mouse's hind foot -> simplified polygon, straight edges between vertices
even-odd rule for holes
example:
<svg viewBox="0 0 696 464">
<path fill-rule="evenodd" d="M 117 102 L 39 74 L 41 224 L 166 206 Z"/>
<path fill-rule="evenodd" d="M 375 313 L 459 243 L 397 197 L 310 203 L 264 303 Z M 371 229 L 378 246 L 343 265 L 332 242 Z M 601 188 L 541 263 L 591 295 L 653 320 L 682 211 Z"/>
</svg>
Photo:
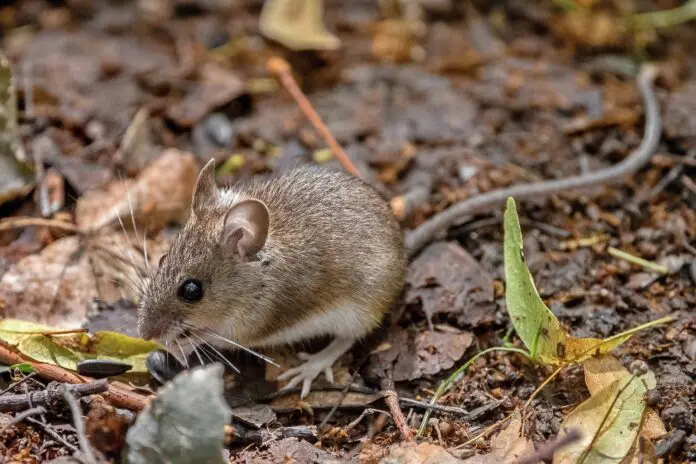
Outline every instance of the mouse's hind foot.
<svg viewBox="0 0 696 464">
<path fill-rule="evenodd" d="M 313 354 L 299 353 L 298 355 L 304 362 L 300 366 L 289 369 L 279 376 L 277 380 L 285 380 L 290 379 L 285 389 L 292 389 L 302 383 L 302 388 L 300 397 L 303 399 L 309 394 L 312 383 L 319 374 L 323 372 L 328 382 L 333 383 L 333 377 L 332 366 L 340 357 L 350 349 L 355 341 L 354 338 L 337 337 L 325 348 L 317 353 Z"/>
</svg>

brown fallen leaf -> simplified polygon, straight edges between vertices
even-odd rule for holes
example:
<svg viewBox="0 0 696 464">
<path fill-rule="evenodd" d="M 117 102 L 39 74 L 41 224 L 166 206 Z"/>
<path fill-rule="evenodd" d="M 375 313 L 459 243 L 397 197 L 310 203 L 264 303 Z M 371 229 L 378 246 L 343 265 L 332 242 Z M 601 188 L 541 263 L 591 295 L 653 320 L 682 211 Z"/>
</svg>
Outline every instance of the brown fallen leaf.
<svg viewBox="0 0 696 464">
<path fill-rule="evenodd" d="M 4 318 L 17 318 L 58 327 L 74 328 L 80 326 L 87 321 L 87 313 L 95 297 L 109 304 L 121 298 L 139 301 L 139 292 L 133 287 L 140 281 L 136 269 L 145 269 L 143 252 L 136 249 L 120 231 L 87 238 L 77 236 L 66 237 L 52 243 L 39 253 L 25 257 L 7 270 L 0 280 L 0 315 Z M 161 236 L 158 240 L 149 240 L 148 252 L 151 263 L 156 263 L 167 248 L 167 243 Z"/>
<path fill-rule="evenodd" d="M 131 206 L 137 225 L 147 226 L 148 230 L 155 230 L 172 222 L 183 222 L 188 217 L 192 195 L 199 169 L 196 157 L 190 153 L 171 148 L 166 150 L 154 161 L 145 168 L 136 180 L 117 180 L 110 183 L 105 190 L 90 191 L 79 199 L 76 210 L 76 222 L 82 229 L 95 231 L 110 225 L 118 224 L 119 215 L 126 229 L 131 227 Z"/>
<path fill-rule="evenodd" d="M 371 355 L 368 367 L 369 375 L 379 377 L 381 373 L 393 367 L 393 381 L 411 380 L 434 374 L 453 367 L 456 362 L 460 360 L 473 341 L 473 335 L 469 332 L 460 332 L 456 330 L 451 332 L 427 331 L 415 334 L 403 329 L 395 329 L 386 337 L 390 344 L 389 348 L 376 352 Z"/>
<path fill-rule="evenodd" d="M 436 242 L 425 249 L 408 268 L 407 281 L 410 287 L 406 293 L 406 302 L 410 304 L 420 303 L 426 316 L 429 320 L 437 314 L 450 315 L 456 318 L 458 323 L 473 327 L 493 320 L 495 312 L 493 279 L 470 254 L 455 242 Z"/>
<path fill-rule="evenodd" d="M 392 447 L 388 455 L 379 462 L 382 464 L 458 464 L 464 462 L 448 453 L 443 447 L 430 443 L 425 442 L 420 444 L 408 443 L 399 444 Z"/>
<path fill-rule="evenodd" d="M 215 109 L 234 100 L 242 95 L 245 91 L 244 82 L 235 74 L 229 70 L 207 62 L 200 71 L 200 80 L 194 87 L 183 99 L 168 108 L 167 116 L 182 127 L 191 128 L 207 115 Z"/>
<path fill-rule="evenodd" d="M 80 253 L 80 242 L 78 237 L 68 237 L 50 244 L 41 253 L 28 256 L 7 270 L 0 281 L 0 310 L 3 318 L 19 318 L 61 327 L 79 327 L 86 319 L 89 304 L 94 296 L 94 283 L 86 255 Z"/>
<path fill-rule="evenodd" d="M 491 452 L 483 455 L 475 456 L 464 461 L 467 464 L 510 464 L 517 463 L 522 457 L 530 455 L 534 453 L 534 447 L 532 441 L 522 436 L 522 422 L 520 412 L 516 411 L 513 416 L 509 425 L 497 435 L 491 439 Z"/>
</svg>

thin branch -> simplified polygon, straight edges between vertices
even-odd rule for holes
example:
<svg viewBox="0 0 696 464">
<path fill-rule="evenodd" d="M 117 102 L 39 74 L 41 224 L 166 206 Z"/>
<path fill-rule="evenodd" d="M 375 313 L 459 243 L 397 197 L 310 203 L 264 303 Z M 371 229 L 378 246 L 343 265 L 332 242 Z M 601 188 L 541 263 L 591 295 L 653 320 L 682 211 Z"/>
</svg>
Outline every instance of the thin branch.
<svg viewBox="0 0 696 464">
<path fill-rule="evenodd" d="M 69 384 L 68 385 L 55 382 L 50 383 L 45 390 L 32 392 L 25 394 L 3 395 L 0 399 L 0 411 L 20 411 L 37 406 L 45 406 L 53 404 L 63 396 L 62 390 L 67 388 L 71 393 L 79 397 L 91 395 L 106 392 L 108 388 L 108 383 L 107 378 L 93 382 L 73 385 Z"/>
<path fill-rule="evenodd" d="M 409 442 L 413 441 L 413 435 L 399 406 L 399 397 L 393 386 L 393 380 L 389 377 L 382 380 L 381 386 L 384 399 L 385 402 L 389 408 L 394 423 L 405 441 Z"/>
<path fill-rule="evenodd" d="M 359 178 L 363 178 L 363 176 L 340 146 L 302 91 L 292 75 L 289 64 L 283 59 L 278 57 L 274 57 L 268 60 L 267 65 L 268 70 L 279 77 L 282 84 L 295 100 L 298 106 L 310 121 L 315 128 L 326 142 L 335 157 L 347 171 Z"/>
<path fill-rule="evenodd" d="M 431 241 L 439 232 L 448 228 L 458 221 L 473 214 L 489 210 L 493 207 L 504 203 L 508 197 L 513 197 L 516 201 L 543 198 L 568 190 L 592 187 L 622 181 L 626 176 L 639 170 L 648 162 L 659 144 L 662 128 L 659 106 L 654 91 L 653 84 L 658 72 L 656 66 L 644 65 L 638 76 L 638 86 L 644 103 L 645 121 L 644 135 L 639 147 L 625 159 L 612 167 L 589 173 L 556 180 L 552 180 L 530 184 L 522 184 L 492 191 L 466 199 L 433 216 L 406 236 L 406 245 L 412 257 Z"/>
<path fill-rule="evenodd" d="M 36 372 L 32 372 L 24 377 L 18 381 L 15 382 L 0 392 L 0 396 L 1 396 L 27 381 L 35 376 L 36 376 Z"/>
<path fill-rule="evenodd" d="M 70 443 L 50 426 L 50 424 L 46 424 L 31 417 L 28 417 L 26 420 L 31 423 L 38 426 L 44 430 L 48 434 L 52 437 L 57 440 L 67 448 L 71 450 L 73 453 L 77 453 L 81 450 L 74 445 Z"/>
<path fill-rule="evenodd" d="M 0 429 L 0 433 L 1 432 L 10 427 L 17 424 L 30 417 L 39 414 L 43 414 L 47 412 L 45 408 L 41 406 L 37 406 L 39 407 L 34 407 L 17 414 L 7 423 Z"/>
<path fill-rule="evenodd" d="M 76 432 L 84 460 L 91 464 L 97 464 L 97 461 L 85 432 L 85 426 L 82 417 L 82 412 L 77 400 L 66 386 L 63 386 L 62 390 L 63 398 L 68 404 L 71 411 Z"/>
</svg>

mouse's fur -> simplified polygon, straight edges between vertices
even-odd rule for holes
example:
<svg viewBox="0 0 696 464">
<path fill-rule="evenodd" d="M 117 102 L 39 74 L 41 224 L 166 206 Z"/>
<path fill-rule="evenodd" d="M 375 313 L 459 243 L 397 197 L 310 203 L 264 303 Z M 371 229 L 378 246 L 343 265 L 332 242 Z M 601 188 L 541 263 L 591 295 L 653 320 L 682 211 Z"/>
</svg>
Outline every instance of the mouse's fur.
<svg viewBox="0 0 696 464">
<path fill-rule="evenodd" d="M 296 168 L 276 178 L 255 181 L 219 191 L 214 182 L 214 166 L 210 163 L 200 175 L 194 196 L 191 216 L 147 286 L 139 311 L 139 331 L 142 337 L 170 341 L 183 331 L 182 322 L 220 334 L 246 346 L 268 346 L 294 342 L 320 335 L 334 335 L 359 338 L 375 328 L 400 292 L 404 281 L 407 259 L 399 226 L 389 206 L 363 181 L 341 171 L 308 165 Z M 250 259 L 243 259 L 220 248 L 225 215 L 235 203 L 248 198 L 260 200 L 267 206 L 270 219 L 267 238 L 260 252 Z M 186 277 L 203 281 L 204 297 L 197 303 L 186 303 L 177 297 L 178 286 Z"/>
</svg>

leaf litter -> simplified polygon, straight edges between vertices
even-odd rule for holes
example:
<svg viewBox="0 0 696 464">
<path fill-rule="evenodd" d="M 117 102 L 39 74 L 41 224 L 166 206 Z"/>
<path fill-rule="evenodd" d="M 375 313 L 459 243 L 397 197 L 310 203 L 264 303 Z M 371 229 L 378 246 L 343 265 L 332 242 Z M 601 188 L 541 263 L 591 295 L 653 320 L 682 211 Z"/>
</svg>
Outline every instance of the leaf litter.
<svg viewBox="0 0 696 464">
<path fill-rule="evenodd" d="M 408 228 L 462 198 L 535 177 L 556 178 L 574 170 L 587 157 L 590 169 L 622 158 L 637 141 L 635 128 L 640 119 L 633 82 L 615 80 L 611 72 L 593 70 L 591 81 L 575 62 L 554 63 L 555 45 L 524 27 L 554 21 L 563 15 L 542 2 L 517 11 L 512 4 L 493 9 L 476 4 L 486 15 L 455 12 L 450 2 L 422 2 L 423 12 L 398 13 L 384 6 L 346 5 L 344 11 L 327 4 L 325 30 L 336 31 L 342 42 L 341 54 L 304 52 L 287 57 L 336 137 L 380 179 L 384 179 L 388 194 L 407 193 L 414 169 L 426 177 L 426 199 L 405 222 Z M 123 17 L 137 18 L 130 6 L 93 6 L 88 28 L 76 18 L 84 13 L 75 1 L 45 13 L 37 31 L 7 29 L 6 49 L 13 60 L 20 58 L 21 137 L 50 139 L 58 156 L 43 157 L 47 168 L 55 168 L 78 193 L 76 223 L 89 227 L 98 219 L 119 228 L 108 202 L 119 201 L 125 229 L 130 229 L 130 206 L 124 208 L 123 185 L 132 193 L 141 172 L 169 146 L 191 152 L 190 127 L 203 125 L 212 112 L 227 115 L 233 128 L 224 148 L 205 154 L 244 166 L 224 174 L 227 181 L 274 169 L 277 147 L 299 146 L 304 153 L 322 152 L 323 144 L 279 93 L 254 94 L 250 116 L 235 120 L 237 104 L 247 96 L 241 84 L 252 86 L 269 53 L 277 53 L 279 44 L 261 43 L 246 31 L 257 29 L 259 6 L 236 5 L 233 14 L 218 2 L 208 2 L 192 15 L 187 8 L 205 3 L 195 1 L 174 9 L 153 1 L 146 6 L 178 26 L 159 34 L 122 38 Z M 634 286 L 635 269 L 604 257 L 603 243 L 584 250 L 594 258 L 560 286 L 539 286 L 546 303 L 528 305 L 539 315 L 527 319 L 545 323 L 517 334 L 539 362 L 559 366 L 581 363 L 564 381 L 545 386 L 554 391 L 533 400 L 534 414 L 524 416 L 517 439 L 541 444 L 557 433 L 570 405 L 582 394 L 572 373 L 584 370 L 591 397 L 598 394 L 591 382 L 603 375 L 591 372 L 594 356 L 584 359 L 586 346 L 575 347 L 570 332 L 606 337 L 625 324 L 637 328 L 610 338 L 587 338 L 623 358 L 649 359 L 665 401 L 645 410 L 641 429 L 624 462 L 649 460 L 651 441 L 663 436 L 658 410 L 693 443 L 689 421 L 663 404 L 680 395 L 688 410 L 690 358 L 684 356 L 690 338 L 688 276 L 673 275 Z M 474 220 L 464 224 L 456 242 L 436 242 L 411 265 L 406 301 L 395 308 L 395 324 L 369 359 L 368 372 L 379 354 L 390 353 L 386 368 L 398 366 L 396 391 L 405 398 L 430 399 L 434 386 L 462 361 L 488 346 L 506 346 L 502 275 L 499 231 Z M 561 272 L 553 230 L 569 231 L 565 237 L 604 236 L 607 245 L 661 262 L 684 251 L 679 243 L 693 243 L 696 220 L 672 188 L 664 191 L 641 218 L 627 216 L 628 195 L 656 182 L 694 136 L 688 121 L 688 74 L 669 71 L 671 57 L 665 62 L 666 115 L 680 124 L 666 124 L 664 136 L 672 158 L 654 163 L 620 189 L 610 189 L 595 201 L 570 191 L 526 210 L 536 233 L 525 237 L 526 250 L 552 274 Z M 152 201 L 132 202 L 140 233 L 126 240 L 121 231 L 100 235 L 114 255 L 119 248 L 123 266 L 83 257 L 96 251 L 92 246 L 80 255 L 81 236 L 61 238 L 55 229 L 35 227 L 24 237 L 54 254 L 20 264 L 27 256 L 0 264 L 3 317 L 27 318 L 56 328 L 78 326 L 86 319 L 122 307 L 130 315 L 139 294 L 127 290 L 129 251 L 142 267 L 142 235 L 147 227 L 149 253 L 155 263 L 158 245 L 165 250 L 169 229 L 159 232 L 169 212 L 152 210 Z M 435 410 L 438 419 L 427 425 L 428 437 L 439 442 L 421 444 L 419 459 L 446 454 L 448 448 L 466 443 L 529 397 L 540 380 L 524 358 L 504 353 L 480 358 L 456 378 L 437 404 L 486 412 L 463 422 L 456 414 Z M 349 440 L 323 438 L 316 446 L 293 437 L 256 445 L 237 457 L 253 461 L 265 452 L 268 462 L 351 459 L 350 443 L 386 448 L 399 439 L 390 423 L 375 416 L 353 429 Z M 268 404 L 279 422 L 272 427 L 323 420 L 328 410 L 345 400 L 329 422 L 338 431 L 364 407 L 382 408 L 379 394 L 326 390 L 306 408 L 289 394 Z M 97 274 L 96 282 L 63 282 L 72 292 L 87 288 L 83 294 L 22 284 L 7 293 L 6 268 L 16 283 L 56 279 L 53 265 L 40 270 L 44 258 L 73 266 L 57 272 L 76 277 Z M 146 142 L 118 161 L 113 152 L 126 127 L 141 120 L 147 107 Z M 486 168 L 460 178 L 456 169 L 429 156 L 444 149 L 456 161 L 473 155 L 487 161 Z M 423 43 L 415 32 L 402 50 L 384 42 L 398 36 L 387 24 L 420 25 L 430 32 Z M 646 333 L 625 344 L 625 338 L 648 326 L 655 314 L 676 316 L 681 324 L 664 333 Z M 463 36 L 465 45 L 480 54 L 466 63 L 452 63 L 451 36 Z M 252 400 L 238 419 L 250 426 L 268 421 L 273 415 Z M 597 48 L 605 37 L 552 27 L 565 40 Z M 513 427 L 509 426 L 489 442 L 482 437 L 456 457 L 495 451 L 495 440 Z M 421 45 L 426 54 L 424 63 L 362 66 L 371 52 L 373 61 L 413 59 Z M 23 21 L 36 19 L 23 2 L 13 2 L 2 12 L 20 12 Z M 75 28 L 65 32 L 48 18 L 74 15 Z M 410 424 L 417 428 L 424 409 L 403 405 Z M 340 375 L 343 382 L 380 381 L 362 370 L 351 377 Z M 74 199 L 69 191 L 59 215 L 73 215 Z M 28 297 L 36 289 L 38 305 L 16 303 L 19 292 Z M 134 320 L 116 317 L 104 322 L 109 330 Z M 186 43 L 192 45 L 194 67 L 186 66 Z M 479 46 L 483 43 L 505 44 L 491 54 Z M 522 288 L 537 294 L 527 270 Z M 108 194 L 86 206 L 96 188 Z M 604 22 L 616 13 L 586 16 Z M 447 22 L 434 21 L 428 14 L 449 15 Z M 88 183 L 86 166 L 99 168 Z M 687 444 L 681 450 L 661 451 L 687 456 Z M 565 250 L 564 256 L 573 261 L 576 250 Z M 165 188 L 157 200 L 173 198 Z M 343 83 L 336 84 L 336 69 L 341 69 Z M 16 238 L 8 232 L 0 247 Z M 26 74 L 26 63 L 41 64 Z M 609 321 L 599 328 L 594 321 L 606 317 Z M 207 50 L 215 50 L 216 60 L 208 60 Z M 345 370 L 359 367 L 359 356 Z M 562 318 L 552 321 L 548 307 Z M 622 47 L 624 35 L 611 40 Z M 222 72 L 210 77 L 211 65 Z M 236 81 L 225 90 L 217 84 Z M 254 379 L 243 380 L 253 391 Z M 130 148 L 124 135 L 120 148 Z M 19 39 L 36 36 L 33 44 Z M 108 282 L 116 274 L 119 285 Z"/>
</svg>

